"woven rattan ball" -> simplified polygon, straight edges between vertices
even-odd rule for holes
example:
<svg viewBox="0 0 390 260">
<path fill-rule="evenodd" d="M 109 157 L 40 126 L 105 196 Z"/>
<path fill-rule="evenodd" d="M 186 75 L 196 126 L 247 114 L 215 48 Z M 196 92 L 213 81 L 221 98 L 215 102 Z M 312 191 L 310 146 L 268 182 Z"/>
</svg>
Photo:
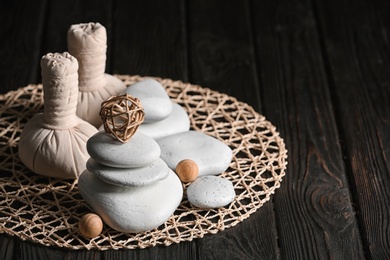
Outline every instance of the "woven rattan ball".
<svg viewBox="0 0 390 260">
<path fill-rule="evenodd" d="M 109 98 L 101 104 L 100 116 L 102 119 L 105 132 L 113 135 L 117 139 L 122 142 L 126 142 L 133 136 L 144 119 L 144 111 L 140 102 L 138 99 L 133 97 L 126 93 L 122 95 L 117 96 L 113 96 Z"/>
</svg>

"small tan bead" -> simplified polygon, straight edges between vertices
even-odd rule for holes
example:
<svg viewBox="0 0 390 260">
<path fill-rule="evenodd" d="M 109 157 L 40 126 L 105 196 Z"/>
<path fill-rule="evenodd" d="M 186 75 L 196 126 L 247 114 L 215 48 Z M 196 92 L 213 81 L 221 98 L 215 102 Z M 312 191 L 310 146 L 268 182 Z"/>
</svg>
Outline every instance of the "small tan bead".
<svg viewBox="0 0 390 260">
<path fill-rule="evenodd" d="M 198 170 L 199 172 L 198 166 L 195 161 L 188 159 L 184 159 L 178 163 L 175 170 L 177 174 L 182 182 L 191 182 L 195 180 L 198 176 Z"/>
<path fill-rule="evenodd" d="M 103 227 L 103 223 L 101 218 L 97 215 L 92 213 L 89 213 L 85 215 L 80 219 L 78 226 L 81 235 L 87 238 L 93 238 L 99 235 L 102 231 Z"/>
</svg>

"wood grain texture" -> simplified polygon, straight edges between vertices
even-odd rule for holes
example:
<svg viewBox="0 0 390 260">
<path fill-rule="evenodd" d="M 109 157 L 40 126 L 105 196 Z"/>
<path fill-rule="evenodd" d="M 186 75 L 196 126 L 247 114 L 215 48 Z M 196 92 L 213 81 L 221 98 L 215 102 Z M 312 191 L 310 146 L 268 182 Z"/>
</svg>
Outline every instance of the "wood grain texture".
<svg viewBox="0 0 390 260">
<path fill-rule="evenodd" d="M 174 260 L 186 259 L 190 260 L 193 259 L 199 259 L 197 255 L 196 247 L 192 246 L 196 242 L 182 242 L 184 243 L 175 244 L 168 246 L 170 247 L 160 246 L 154 247 L 146 249 L 126 250 L 113 250 L 102 252 L 102 259 L 108 260 L 115 259 L 121 260 L 134 259 L 147 260 L 170 259 Z"/>
<path fill-rule="evenodd" d="M 280 259 L 280 254 L 277 242 L 277 235 L 275 225 L 274 227 L 275 215 L 273 209 L 273 204 L 270 200 L 248 218 L 235 227 L 228 229 L 214 235 L 206 236 L 200 240 L 198 240 L 198 259 L 235 259 L 239 260 L 246 259 Z"/>
<path fill-rule="evenodd" d="M 56 247 L 48 247 L 29 242 L 21 241 L 18 238 L 15 242 L 15 248 L 12 260 L 20 260 L 24 259 L 33 260 L 49 260 L 53 259 L 57 260 L 68 259 L 84 259 L 99 260 L 101 259 L 99 251 L 91 250 L 90 251 L 86 250 L 75 250 L 73 251 Z"/>
<path fill-rule="evenodd" d="M 151 0 L 135 1 L 118 0 L 115 5 L 114 20 L 115 25 L 114 36 L 114 51 L 112 59 L 113 72 L 123 74 L 150 76 L 156 76 L 166 78 L 179 79 L 187 82 L 187 54 L 185 37 L 184 2 L 179 0 L 167 1 L 155 1 Z"/>
<path fill-rule="evenodd" d="M 362 226 L 363 240 L 369 257 L 375 259 L 390 259 L 390 253 L 390 210 L 388 206 L 390 202 L 390 78 L 389 34 L 390 28 L 390 19 L 388 15 L 390 8 L 390 3 L 385 1 L 361 1 L 357 4 L 351 1 L 331 1 L 324 5 L 321 1 L 317 1 L 318 14 L 324 34 L 324 48 L 328 58 L 329 74 L 333 77 L 332 88 L 337 105 L 336 114 L 340 123 L 340 131 L 344 140 L 344 145 L 348 158 L 348 166 L 352 170 L 351 180 Z"/>
<path fill-rule="evenodd" d="M 190 81 L 194 84 L 199 84 L 204 87 L 208 87 L 214 90 L 221 91 L 249 104 L 259 111 L 261 108 L 255 60 L 248 1 L 227 1 L 213 0 L 205 2 L 193 1 L 188 1 L 187 8 L 188 38 L 190 77 Z"/>
<path fill-rule="evenodd" d="M 364 257 L 359 231 L 351 201 L 335 120 L 322 59 L 316 24 L 310 1 L 283 1 L 276 4 L 253 1 L 254 24 L 256 39 L 258 46 L 258 56 L 263 92 L 264 114 L 277 126 L 285 140 L 289 154 L 289 163 L 285 178 L 280 189 L 275 195 L 275 211 L 278 222 L 278 230 L 279 242 L 282 258 L 287 259 L 360 259 Z M 268 10 L 262 15 L 258 15 L 262 10 Z"/>
<path fill-rule="evenodd" d="M 27 2 L 19 1 L 0 1 L 0 14 L 1 20 L 0 33 L 2 40 L 0 40 L 0 87 L 1 85 L 0 93 L 5 93 L 13 89 L 19 88 L 31 83 L 38 83 L 39 79 L 37 76 L 39 68 L 37 61 L 42 42 L 42 37 L 46 5 L 46 1 L 38 1 L 35 3 L 31 1 Z"/>
<path fill-rule="evenodd" d="M 15 237 L 12 237 L 4 234 L 0 236 L 0 259 L 7 260 L 11 260 L 13 259 L 14 245 L 15 241 Z"/>
</svg>

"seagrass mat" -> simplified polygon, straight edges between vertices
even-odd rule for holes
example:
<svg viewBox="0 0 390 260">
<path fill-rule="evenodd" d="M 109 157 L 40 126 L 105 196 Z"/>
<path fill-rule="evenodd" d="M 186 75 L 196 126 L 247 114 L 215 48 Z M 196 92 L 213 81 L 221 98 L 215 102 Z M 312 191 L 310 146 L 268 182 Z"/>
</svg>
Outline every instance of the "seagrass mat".
<svg viewBox="0 0 390 260">
<path fill-rule="evenodd" d="M 40 244 L 75 249 L 97 249 L 101 250 L 127 248 L 132 249 L 190 241 L 208 234 L 213 234 L 234 226 L 246 219 L 264 204 L 281 184 L 287 163 L 287 152 L 283 140 L 273 125 L 250 106 L 227 95 L 203 87 L 168 79 L 155 78 L 165 87 L 171 99 L 183 106 L 190 117 L 192 129 L 206 133 L 228 144 L 233 149 L 233 158 L 229 168 L 221 176 L 232 181 L 236 192 L 235 200 L 229 205 L 223 208 L 208 210 L 203 210 L 191 207 L 184 193 L 183 201 L 174 214 L 166 223 L 155 229 L 146 232 L 134 234 L 121 233 L 113 230 L 106 225 L 101 235 L 93 239 L 85 239 L 78 232 L 77 223 L 84 214 L 92 211 L 78 192 L 77 181 L 62 180 L 38 176 L 25 168 L 18 157 L 18 143 L 20 134 L 26 121 L 43 109 L 43 94 L 41 85 L 30 85 L 0 96 L 0 233 L 5 233 Z M 128 85 L 143 79 L 139 76 L 116 75 Z"/>
</svg>

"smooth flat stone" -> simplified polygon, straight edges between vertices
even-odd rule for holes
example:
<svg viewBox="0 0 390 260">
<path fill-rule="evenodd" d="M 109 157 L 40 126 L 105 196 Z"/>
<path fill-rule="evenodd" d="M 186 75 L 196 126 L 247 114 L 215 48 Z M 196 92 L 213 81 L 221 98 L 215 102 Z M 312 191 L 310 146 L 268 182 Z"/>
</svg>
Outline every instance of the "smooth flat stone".
<svg viewBox="0 0 390 260">
<path fill-rule="evenodd" d="M 232 182 L 226 179 L 216 176 L 203 176 L 198 178 L 188 186 L 187 191 L 187 196 L 190 203 L 194 206 L 201 208 L 217 208 L 222 207 L 227 205 L 233 201 L 236 195 L 234 189 Z"/>
<path fill-rule="evenodd" d="M 197 163 L 199 170 L 199 176 L 208 175 L 216 175 L 225 171 L 230 165 L 232 157 L 232 150 L 227 145 L 215 138 L 200 132 L 191 131 L 181 133 L 165 137 L 157 140 L 158 143 L 161 149 L 161 157 L 168 165 L 171 169 L 175 169 L 179 162 L 184 159 L 191 159 Z"/>
<path fill-rule="evenodd" d="M 151 185 L 140 187 L 125 187 L 113 185 L 104 182 L 86 169 L 80 176 L 78 182 L 79 192 L 85 200 L 104 221 L 104 222 L 117 231 L 130 233 L 146 231 L 159 226 L 169 219 L 180 203 L 182 199 L 183 191 L 181 182 L 174 172 L 170 170 L 168 177 Z"/>
<path fill-rule="evenodd" d="M 135 133 L 128 142 L 122 143 L 116 139 L 111 135 L 101 131 L 91 137 L 87 142 L 87 150 L 90 156 L 97 162 L 104 165 L 119 168 L 132 168 L 143 167 L 153 163 L 159 158 L 161 151 L 155 140 L 138 132 Z"/>
<path fill-rule="evenodd" d="M 159 159 L 153 163 L 144 167 L 134 168 L 116 168 L 103 165 L 98 163 L 91 158 L 86 163 L 87 169 L 95 175 L 105 182 L 115 185 L 136 187 L 134 186 L 142 186 L 149 185 L 156 182 L 166 178 L 169 174 L 169 169 L 166 163 L 161 159 Z"/>
<path fill-rule="evenodd" d="M 144 109 L 145 114 L 144 123 L 150 123 L 162 120 L 170 115 L 172 111 L 172 104 L 170 99 L 165 89 L 160 83 L 153 79 L 145 79 L 130 86 L 124 91 L 134 97 L 138 98 L 141 102 L 142 106 Z"/>
<path fill-rule="evenodd" d="M 151 137 L 156 140 L 163 137 L 180 133 L 188 131 L 190 128 L 190 122 L 188 114 L 186 112 L 179 104 L 172 102 L 172 107 L 173 109 L 171 114 L 166 118 L 160 121 L 152 123 L 144 123 L 139 126 L 138 131 L 146 135 Z"/>
</svg>

